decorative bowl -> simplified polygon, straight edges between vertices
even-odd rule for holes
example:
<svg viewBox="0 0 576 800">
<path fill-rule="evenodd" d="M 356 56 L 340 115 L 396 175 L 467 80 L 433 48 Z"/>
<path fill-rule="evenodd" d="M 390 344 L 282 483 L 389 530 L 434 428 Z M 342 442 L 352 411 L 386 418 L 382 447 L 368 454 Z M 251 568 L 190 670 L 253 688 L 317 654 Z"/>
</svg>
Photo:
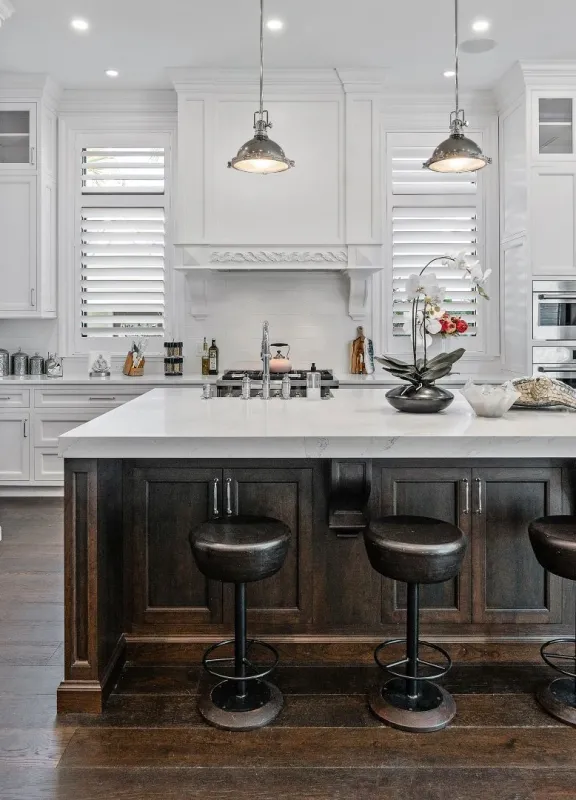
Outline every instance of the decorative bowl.
<svg viewBox="0 0 576 800">
<path fill-rule="evenodd" d="M 436 413 L 444 410 L 451 404 L 454 398 L 452 393 L 434 385 L 424 385 L 417 387 L 410 384 L 396 387 L 386 393 L 387 400 L 396 410 L 407 413 Z"/>
<path fill-rule="evenodd" d="M 470 379 L 462 389 L 461 393 L 472 408 L 477 416 L 482 417 L 498 418 L 503 416 L 520 396 L 519 392 L 515 388 L 511 382 L 507 382 L 500 386 L 482 385 L 475 385 Z"/>
</svg>

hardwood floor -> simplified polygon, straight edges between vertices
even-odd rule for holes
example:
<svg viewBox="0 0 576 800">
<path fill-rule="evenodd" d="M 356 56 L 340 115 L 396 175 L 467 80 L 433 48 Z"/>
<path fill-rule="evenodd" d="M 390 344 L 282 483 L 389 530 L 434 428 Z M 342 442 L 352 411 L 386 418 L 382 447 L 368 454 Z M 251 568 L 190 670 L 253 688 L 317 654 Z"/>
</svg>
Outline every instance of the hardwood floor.
<svg viewBox="0 0 576 800">
<path fill-rule="evenodd" d="M 452 726 L 441 733 L 417 736 L 382 727 L 366 708 L 365 691 L 379 675 L 373 666 L 325 667 L 281 666 L 274 679 L 285 694 L 285 708 L 275 725 L 243 735 L 217 731 L 204 725 L 196 710 L 196 694 L 207 678 L 196 665 L 179 667 L 131 666 L 124 671 L 103 715 L 56 717 L 56 688 L 62 676 L 62 523 L 61 500 L 0 500 L 0 523 L 4 537 L 0 545 L 0 800 L 196 800 L 286 800 L 296 798 L 311 800 L 471 800 L 495 798 L 502 800 L 576 800 L 576 731 L 553 720 L 539 709 L 532 696 L 533 688 L 551 675 L 545 667 L 532 664 L 493 665 L 457 664 L 444 683 L 455 696 L 459 712 Z"/>
</svg>

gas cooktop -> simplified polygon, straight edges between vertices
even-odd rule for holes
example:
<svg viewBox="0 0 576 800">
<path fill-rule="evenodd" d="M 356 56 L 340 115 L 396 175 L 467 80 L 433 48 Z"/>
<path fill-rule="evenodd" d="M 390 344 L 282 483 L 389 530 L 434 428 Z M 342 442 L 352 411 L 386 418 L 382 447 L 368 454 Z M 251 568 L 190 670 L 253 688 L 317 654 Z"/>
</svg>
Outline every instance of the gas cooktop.
<svg viewBox="0 0 576 800">
<path fill-rule="evenodd" d="M 263 370 L 229 370 L 224 372 L 218 382 L 219 384 L 228 383 L 241 383 L 243 377 L 246 375 L 253 381 L 261 381 L 263 377 Z M 310 369 L 305 369 L 301 370 L 292 370 L 291 372 L 283 374 L 277 373 L 271 373 L 271 380 L 281 381 L 285 374 L 287 374 L 292 382 L 301 382 L 305 383 L 307 373 L 311 371 Z M 321 383 L 330 383 L 335 385 L 339 382 L 334 378 L 333 370 L 322 370 L 317 370 L 321 377 Z"/>
</svg>

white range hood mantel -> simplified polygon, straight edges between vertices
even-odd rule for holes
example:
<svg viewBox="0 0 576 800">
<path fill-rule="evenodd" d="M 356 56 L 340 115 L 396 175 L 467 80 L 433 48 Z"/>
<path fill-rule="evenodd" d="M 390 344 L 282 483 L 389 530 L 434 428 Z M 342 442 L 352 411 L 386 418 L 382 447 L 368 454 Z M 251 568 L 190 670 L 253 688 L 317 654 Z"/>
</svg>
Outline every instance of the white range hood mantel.
<svg viewBox="0 0 576 800">
<path fill-rule="evenodd" d="M 186 276 L 190 314 L 197 319 L 206 319 L 209 315 L 209 298 L 208 286 L 211 274 L 215 272 L 252 272 L 256 271 L 277 272 L 340 272 L 347 276 L 349 284 L 348 314 L 354 321 L 363 321 L 369 314 L 371 277 L 383 269 L 382 247 L 378 245 L 356 246 L 280 247 L 258 246 L 246 247 L 175 244 L 176 249 L 180 254 L 180 262 L 174 268 Z"/>
</svg>

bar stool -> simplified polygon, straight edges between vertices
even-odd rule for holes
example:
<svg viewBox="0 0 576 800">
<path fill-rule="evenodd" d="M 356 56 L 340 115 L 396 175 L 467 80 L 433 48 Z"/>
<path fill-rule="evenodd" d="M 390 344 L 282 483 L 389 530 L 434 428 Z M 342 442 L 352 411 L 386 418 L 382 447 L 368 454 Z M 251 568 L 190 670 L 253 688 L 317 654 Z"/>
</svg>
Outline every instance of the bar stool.
<svg viewBox="0 0 576 800">
<path fill-rule="evenodd" d="M 542 645 L 540 652 L 545 663 L 566 677 L 556 679 L 536 693 L 536 697 L 541 706 L 552 716 L 576 727 L 576 637 L 561 637 L 549 641 Z M 576 580 L 576 516 L 547 516 L 534 520 L 529 525 L 529 536 L 535 556 L 542 567 L 553 574 L 571 581 Z M 574 655 L 549 651 L 552 646 L 570 643 L 575 649 Z M 565 668 L 570 661 L 573 666 L 572 670 Z"/>
<path fill-rule="evenodd" d="M 205 669 L 212 675 L 223 680 L 214 687 L 201 693 L 198 708 L 205 720 L 216 727 L 228 730 L 249 730 L 265 726 L 276 718 L 283 705 L 282 694 L 276 686 L 264 680 L 275 668 L 279 659 L 278 651 L 269 644 L 255 639 L 246 640 L 246 584 L 268 578 L 280 570 L 286 558 L 290 537 L 290 529 L 283 523 L 272 518 L 249 516 L 237 516 L 214 519 L 203 523 L 191 532 L 190 541 L 193 556 L 200 571 L 210 579 L 235 584 L 235 623 L 234 638 L 213 645 L 205 652 L 202 663 Z M 266 666 L 255 665 L 248 657 L 253 646 L 273 654 L 273 664 Z M 229 658 L 209 658 L 214 651 L 227 645 L 234 645 L 234 656 Z M 234 673 L 228 675 L 219 670 L 229 665 Z"/>
<path fill-rule="evenodd" d="M 407 584 L 407 615 L 406 638 L 387 641 L 377 647 L 374 653 L 375 663 L 394 677 L 383 686 L 375 688 L 369 697 L 369 704 L 373 713 L 387 724 L 404 731 L 425 732 L 440 730 L 450 723 L 456 712 L 455 702 L 450 694 L 432 682 L 446 674 L 452 665 L 447 651 L 437 645 L 419 640 L 419 585 L 443 582 L 458 576 L 466 549 L 466 535 L 456 526 L 439 520 L 417 516 L 391 516 L 372 521 L 364 534 L 366 550 L 372 567 L 384 576 Z M 406 643 L 406 657 L 390 664 L 383 664 L 381 654 L 386 647 Z M 444 663 L 439 665 L 419 658 L 421 647 L 429 648 L 443 656 Z M 424 675 L 421 668 L 427 671 Z"/>
</svg>

